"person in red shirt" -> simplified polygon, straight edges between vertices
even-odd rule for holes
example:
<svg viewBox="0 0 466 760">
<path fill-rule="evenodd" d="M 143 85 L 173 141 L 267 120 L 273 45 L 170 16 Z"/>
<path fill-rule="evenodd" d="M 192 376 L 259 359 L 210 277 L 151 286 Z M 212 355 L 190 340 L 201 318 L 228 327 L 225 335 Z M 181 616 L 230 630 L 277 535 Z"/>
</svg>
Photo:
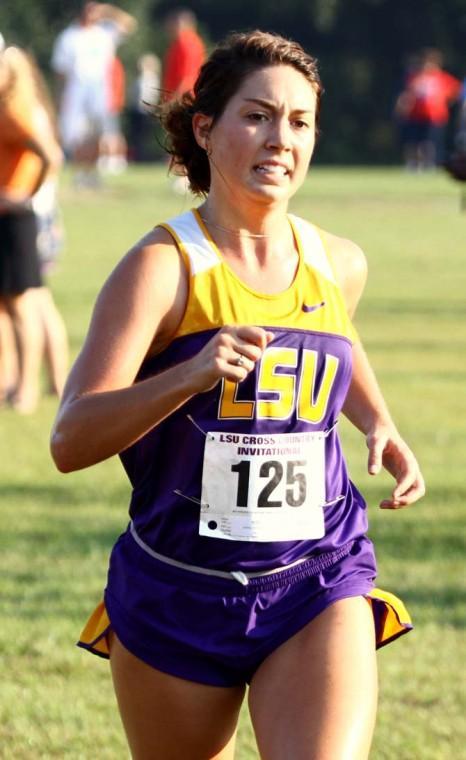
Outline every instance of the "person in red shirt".
<svg viewBox="0 0 466 760">
<path fill-rule="evenodd" d="M 405 89 L 397 100 L 396 114 L 404 120 L 405 161 L 408 168 L 420 169 L 431 168 L 443 162 L 444 142 L 444 131 L 449 119 L 449 107 L 460 95 L 462 87 L 461 81 L 442 69 L 442 56 L 439 50 L 427 49 L 422 54 L 419 65 L 409 77 Z"/>
<path fill-rule="evenodd" d="M 206 52 L 204 44 L 196 30 L 196 18 L 190 10 L 178 9 L 169 14 L 166 20 L 166 29 L 171 42 L 167 50 L 163 64 L 163 91 L 165 100 L 175 99 L 185 92 L 191 91 L 200 69 L 205 59 Z"/>
<path fill-rule="evenodd" d="M 176 9 L 167 16 L 165 24 L 168 36 L 171 41 L 163 60 L 162 73 L 162 100 L 166 102 L 173 100 L 180 99 L 184 93 L 191 92 L 206 55 L 204 44 L 196 30 L 196 17 L 192 11 L 185 9 Z M 177 194 L 184 195 L 188 192 L 189 184 L 185 175 L 182 173 L 173 180 L 172 188 Z"/>
</svg>

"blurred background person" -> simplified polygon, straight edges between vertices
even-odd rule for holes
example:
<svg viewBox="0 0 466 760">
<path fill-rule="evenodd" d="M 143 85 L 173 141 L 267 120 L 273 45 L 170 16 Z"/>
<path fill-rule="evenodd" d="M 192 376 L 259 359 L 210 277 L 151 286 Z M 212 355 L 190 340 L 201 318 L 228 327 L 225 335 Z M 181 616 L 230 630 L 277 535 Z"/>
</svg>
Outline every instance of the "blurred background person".
<svg viewBox="0 0 466 760">
<path fill-rule="evenodd" d="M 395 109 L 396 114 L 403 124 L 404 144 L 404 160 L 407 168 L 415 170 L 431 169 L 444 162 L 445 138 L 445 128 L 449 120 L 451 104 L 460 96 L 461 82 L 442 68 L 442 55 L 439 50 L 428 48 L 421 52 L 418 64 L 407 79 L 406 87 L 398 98 Z"/>
<path fill-rule="evenodd" d="M 119 174 L 127 168 L 127 143 L 121 127 L 121 117 L 126 101 L 126 73 L 121 59 L 115 54 L 110 63 L 107 75 L 108 108 L 107 121 L 107 128 L 102 136 L 99 153 L 98 166 L 102 173 Z"/>
<path fill-rule="evenodd" d="M 190 10 L 183 8 L 177 8 L 166 17 L 165 26 L 170 43 L 163 59 L 163 100 L 168 101 L 180 98 L 186 92 L 191 92 L 200 69 L 206 57 L 206 52 L 204 44 L 197 31 L 197 22 L 194 13 Z M 190 186 L 185 175 L 176 176 L 171 186 L 176 193 L 184 195 L 188 192 Z"/>
<path fill-rule="evenodd" d="M 110 85 L 115 79 L 115 59 L 117 46 L 122 39 L 136 30 L 137 22 L 134 17 L 115 6 L 103 3 L 88 2 L 83 5 L 79 18 L 62 32 L 57 38 L 53 48 L 51 64 L 58 78 L 59 88 L 60 129 L 62 142 L 66 154 L 78 168 L 76 179 L 77 184 L 95 186 L 98 182 L 96 170 L 99 157 L 106 151 L 114 138 L 114 112 L 112 108 L 113 93 Z"/>
<path fill-rule="evenodd" d="M 397 90 L 398 94 L 395 101 L 393 112 L 393 116 L 400 146 L 403 158 L 406 168 L 411 169 L 409 152 L 412 139 L 409 112 L 412 105 L 412 97 L 409 92 L 408 84 L 413 76 L 419 71 L 420 65 L 420 57 L 419 53 L 409 54 L 406 59 L 401 83 Z"/>
<path fill-rule="evenodd" d="M 53 167 L 49 172 L 45 180 L 32 198 L 32 207 L 36 217 L 37 229 L 37 248 L 41 274 L 43 278 L 51 273 L 64 246 L 64 227 L 58 203 L 58 167 Z M 43 354 L 45 361 L 48 392 L 53 395 L 61 396 L 68 371 L 69 357 L 67 331 L 63 320 L 56 306 L 50 289 L 45 285 L 35 290 L 36 305 L 43 332 Z M 35 125 L 47 139 L 50 145 L 54 145 L 59 149 L 58 129 L 54 107 L 44 80 L 36 65 L 30 60 L 32 73 L 36 88 L 37 103 L 35 109 Z"/>
<path fill-rule="evenodd" d="M 17 381 L 18 373 L 18 367 L 15 336 L 12 321 L 6 306 L 5 300 L 2 296 L 0 291 L 0 407 L 4 405 L 14 388 Z M 4 36 L 0 33 L 0 110 L 1 108 L 3 81 L 4 75 L 3 62 L 1 56 L 5 47 Z M 2 242 L 0 238 L 0 271 L 3 269 Z"/>
<path fill-rule="evenodd" d="M 138 74 L 134 81 L 130 91 L 128 115 L 129 137 L 129 148 L 131 161 L 142 162 L 154 160 L 155 154 L 150 142 L 154 143 L 155 126 L 152 112 L 154 107 L 158 104 L 160 97 L 160 87 L 161 63 L 159 58 L 155 54 L 147 52 L 139 57 L 137 63 Z"/>
<path fill-rule="evenodd" d="M 26 54 L 17 47 L 6 47 L 0 53 L 0 311 L 2 328 L 0 349 L 2 353 L 1 365 L 5 371 L 2 380 L 2 394 L 17 411 L 27 414 L 35 409 L 39 395 L 39 374 L 44 341 L 44 320 L 54 319 L 51 311 L 38 305 L 45 301 L 42 295 L 43 283 L 37 247 L 37 221 L 32 205 L 32 198 L 47 179 L 56 175 L 62 159 L 61 150 L 50 129 L 44 128 L 47 112 L 40 98 L 33 64 Z"/>
<path fill-rule="evenodd" d="M 56 195 L 59 169 L 62 161 L 62 153 L 57 139 L 53 108 L 45 83 L 33 59 L 19 48 L 9 47 L 0 54 L 0 250 L 1 254 L 0 331 L 0 394 L 17 412 L 26 413 L 34 411 L 38 400 L 41 359 L 44 353 L 48 375 L 49 392 L 61 395 L 68 366 L 68 341 L 64 322 L 43 279 L 43 271 L 56 255 L 62 243 L 62 225 L 59 221 Z"/>
<path fill-rule="evenodd" d="M 167 16 L 165 24 L 170 43 L 163 60 L 163 91 L 165 101 L 180 97 L 184 92 L 191 91 L 200 69 L 206 57 L 205 45 L 196 30 L 197 24 L 195 15 L 191 10 L 180 8 L 173 11 Z"/>
</svg>

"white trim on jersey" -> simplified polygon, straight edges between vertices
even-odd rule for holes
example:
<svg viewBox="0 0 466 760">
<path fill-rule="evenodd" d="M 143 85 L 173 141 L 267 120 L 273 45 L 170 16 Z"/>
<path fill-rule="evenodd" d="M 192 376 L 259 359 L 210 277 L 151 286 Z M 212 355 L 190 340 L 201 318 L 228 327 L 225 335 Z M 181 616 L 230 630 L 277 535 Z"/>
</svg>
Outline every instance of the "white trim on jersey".
<svg viewBox="0 0 466 760">
<path fill-rule="evenodd" d="M 195 275 L 205 271 L 221 263 L 221 260 L 210 242 L 205 236 L 197 221 L 194 213 L 191 210 L 179 216 L 172 218 L 166 222 L 167 227 L 172 228 L 181 242 L 185 251 L 188 256 L 190 261 L 192 274 Z"/>
<path fill-rule="evenodd" d="M 312 224 L 303 219 L 292 214 L 288 215 L 297 232 L 302 249 L 305 263 L 316 269 L 329 281 L 336 284 L 336 279 L 321 236 L 317 228 Z"/>
</svg>

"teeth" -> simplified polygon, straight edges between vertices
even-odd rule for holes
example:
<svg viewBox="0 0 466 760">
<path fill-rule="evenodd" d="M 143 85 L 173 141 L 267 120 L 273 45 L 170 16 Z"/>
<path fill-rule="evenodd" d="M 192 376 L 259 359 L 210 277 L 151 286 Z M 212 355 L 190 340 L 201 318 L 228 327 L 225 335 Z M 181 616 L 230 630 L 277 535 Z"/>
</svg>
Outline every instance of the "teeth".
<svg viewBox="0 0 466 760">
<path fill-rule="evenodd" d="M 262 172 L 265 173 L 276 173 L 285 174 L 288 172 L 287 171 L 284 167 L 276 165 L 258 165 L 260 166 L 256 167 L 256 171 Z"/>
</svg>

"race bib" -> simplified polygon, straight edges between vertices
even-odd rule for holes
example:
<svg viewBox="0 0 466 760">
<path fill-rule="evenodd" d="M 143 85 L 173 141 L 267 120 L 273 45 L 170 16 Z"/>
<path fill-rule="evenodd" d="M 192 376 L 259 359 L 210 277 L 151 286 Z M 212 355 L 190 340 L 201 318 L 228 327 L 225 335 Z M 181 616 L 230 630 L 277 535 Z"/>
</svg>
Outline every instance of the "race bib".
<svg viewBox="0 0 466 760">
<path fill-rule="evenodd" d="M 245 435 L 233 433 L 208 432 L 204 453 L 199 535 L 230 540 L 266 542 L 304 540 L 321 538 L 325 532 L 323 505 L 325 501 L 325 433 L 299 433 L 271 435 Z"/>
</svg>

